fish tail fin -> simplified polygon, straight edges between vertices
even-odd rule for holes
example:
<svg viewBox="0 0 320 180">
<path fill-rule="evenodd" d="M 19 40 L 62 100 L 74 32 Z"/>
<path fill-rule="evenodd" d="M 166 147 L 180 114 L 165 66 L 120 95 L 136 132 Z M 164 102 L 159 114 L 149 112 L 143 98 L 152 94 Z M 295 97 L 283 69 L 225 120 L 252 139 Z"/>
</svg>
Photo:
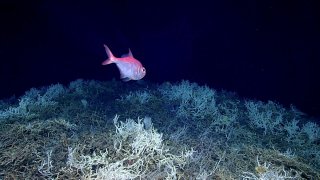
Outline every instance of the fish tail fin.
<svg viewBox="0 0 320 180">
<path fill-rule="evenodd" d="M 103 64 L 101 65 L 107 65 L 115 62 L 115 57 L 112 53 L 111 50 L 107 47 L 108 46 L 104 44 L 104 47 L 108 57 L 108 59 L 107 59 L 101 63 Z"/>
</svg>

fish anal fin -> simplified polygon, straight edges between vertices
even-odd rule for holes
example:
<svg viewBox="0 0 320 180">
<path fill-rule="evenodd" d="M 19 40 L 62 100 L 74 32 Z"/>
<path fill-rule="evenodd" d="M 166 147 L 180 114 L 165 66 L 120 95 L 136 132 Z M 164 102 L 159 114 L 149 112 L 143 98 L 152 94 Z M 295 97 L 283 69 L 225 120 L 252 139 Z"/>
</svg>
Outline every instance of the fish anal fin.
<svg viewBox="0 0 320 180">
<path fill-rule="evenodd" d="M 130 78 L 126 77 L 125 78 L 121 78 L 122 80 L 122 81 L 126 82 L 132 80 Z"/>
<path fill-rule="evenodd" d="M 120 79 L 122 79 L 124 81 L 129 81 L 131 79 L 129 78 L 119 69 L 120 73 Z M 128 79 L 129 79 L 129 80 L 125 80 Z"/>
</svg>

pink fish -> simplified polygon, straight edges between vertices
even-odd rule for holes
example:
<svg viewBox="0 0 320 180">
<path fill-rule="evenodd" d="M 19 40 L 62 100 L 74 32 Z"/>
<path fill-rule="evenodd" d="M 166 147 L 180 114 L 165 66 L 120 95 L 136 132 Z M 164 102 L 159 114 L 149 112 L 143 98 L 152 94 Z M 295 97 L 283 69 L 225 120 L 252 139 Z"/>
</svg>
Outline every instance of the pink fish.
<svg viewBox="0 0 320 180">
<path fill-rule="evenodd" d="M 139 80 L 143 78 L 146 74 L 146 70 L 138 60 L 134 58 L 129 48 L 129 53 L 126 55 L 121 56 L 121 58 L 118 58 L 113 55 L 109 48 L 105 45 L 104 45 L 106 53 L 107 53 L 108 57 L 108 59 L 102 62 L 102 65 L 107 65 L 113 63 L 115 63 L 117 66 L 120 72 L 120 78 L 125 81 L 135 80 Z"/>
</svg>

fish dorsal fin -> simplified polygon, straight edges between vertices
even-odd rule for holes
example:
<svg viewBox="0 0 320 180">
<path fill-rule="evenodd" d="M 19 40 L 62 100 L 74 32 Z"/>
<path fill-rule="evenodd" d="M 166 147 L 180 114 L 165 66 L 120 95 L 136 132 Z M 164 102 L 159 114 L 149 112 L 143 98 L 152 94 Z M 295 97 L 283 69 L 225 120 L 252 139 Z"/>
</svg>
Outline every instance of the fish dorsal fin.
<svg viewBox="0 0 320 180">
<path fill-rule="evenodd" d="M 129 47 L 129 51 L 128 55 L 129 57 L 133 57 L 133 55 Z"/>
<path fill-rule="evenodd" d="M 129 48 L 129 53 L 128 54 L 124 54 L 120 57 L 122 58 L 127 57 L 133 57 L 131 50 Z"/>
</svg>

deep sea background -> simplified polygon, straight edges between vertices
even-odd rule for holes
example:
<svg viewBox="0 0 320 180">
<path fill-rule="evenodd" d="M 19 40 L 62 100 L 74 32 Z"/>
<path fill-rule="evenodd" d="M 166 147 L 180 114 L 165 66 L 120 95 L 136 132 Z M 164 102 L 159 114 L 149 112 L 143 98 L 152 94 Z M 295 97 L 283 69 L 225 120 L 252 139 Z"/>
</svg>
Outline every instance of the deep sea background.
<svg viewBox="0 0 320 180">
<path fill-rule="evenodd" d="M 144 80 L 153 82 L 176 81 L 185 79 L 217 89 L 223 89 L 236 92 L 242 97 L 276 101 L 287 106 L 293 104 L 299 109 L 315 117 L 320 117 L 320 70 L 320 13 L 316 1 L 275 1 L 247 1 L 224 0 L 212 1 L 172 1 L 168 4 L 164 1 L 126 1 L 122 0 L 88 1 L 11 1 L 5 0 L 0 2 L 0 64 L 0 99 L 7 98 L 13 95 L 19 96 L 32 87 L 46 86 L 50 84 L 60 83 L 65 84 L 78 78 L 104 80 L 119 79 L 119 73 L 115 65 L 101 66 L 101 62 L 107 58 L 102 44 L 107 44 L 116 57 L 126 53 L 130 47 L 136 59 L 141 61 L 147 70 L 147 74 Z"/>
</svg>

